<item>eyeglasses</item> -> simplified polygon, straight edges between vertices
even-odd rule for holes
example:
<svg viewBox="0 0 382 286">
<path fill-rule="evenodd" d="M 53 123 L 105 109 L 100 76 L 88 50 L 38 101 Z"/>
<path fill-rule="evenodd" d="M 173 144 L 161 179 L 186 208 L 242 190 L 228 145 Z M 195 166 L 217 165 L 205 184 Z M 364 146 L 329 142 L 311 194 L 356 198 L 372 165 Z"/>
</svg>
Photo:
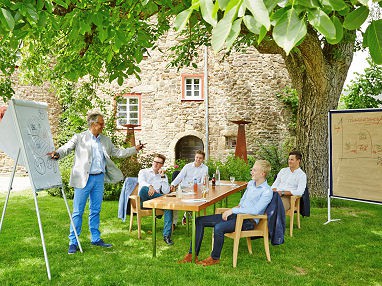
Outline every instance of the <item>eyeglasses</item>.
<svg viewBox="0 0 382 286">
<path fill-rule="evenodd" d="M 154 161 L 154 163 L 161 164 L 165 164 L 162 162 Z"/>
</svg>

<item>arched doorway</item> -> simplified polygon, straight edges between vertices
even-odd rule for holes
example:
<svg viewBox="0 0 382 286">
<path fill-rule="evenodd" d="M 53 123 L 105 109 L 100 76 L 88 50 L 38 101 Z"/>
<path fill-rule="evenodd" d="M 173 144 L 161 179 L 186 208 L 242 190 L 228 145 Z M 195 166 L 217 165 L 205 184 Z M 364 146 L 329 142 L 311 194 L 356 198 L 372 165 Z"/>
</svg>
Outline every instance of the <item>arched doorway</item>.
<svg viewBox="0 0 382 286">
<path fill-rule="evenodd" d="M 194 161 L 195 153 L 196 150 L 201 149 L 199 150 L 204 150 L 204 146 L 203 141 L 199 138 L 195 136 L 190 135 L 188 136 L 183 137 L 176 143 L 175 150 L 175 160 L 179 159 L 186 160 L 190 162 Z"/>
</svg>

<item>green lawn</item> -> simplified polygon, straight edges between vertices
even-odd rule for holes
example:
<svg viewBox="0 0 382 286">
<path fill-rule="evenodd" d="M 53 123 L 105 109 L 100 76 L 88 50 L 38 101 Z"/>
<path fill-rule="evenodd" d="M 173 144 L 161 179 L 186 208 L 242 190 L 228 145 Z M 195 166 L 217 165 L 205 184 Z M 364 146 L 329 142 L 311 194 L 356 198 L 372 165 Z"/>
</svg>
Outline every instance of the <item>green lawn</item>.
<svg viewBox="0 0 382 286">
<path fill-rule="evenodd" d="M 179 226 L 173 235 L 175 246 L 167 247 L 159 234 L 157 248 L 157 257 L 152 259 L 152 248 L 151 235 L 146 233 L 151 229 L 151 218 L 144 218 L 142 240 L 137 239 L 136 223 L 131 234 L 128 230 L 128 223 L 123 223 L 117 217 L 118 202 L 104 202 L 101 217 L 101 229 L 104 240 L 115 245 L 110 249 L 103 249 L 90 245 L 86 211 L 84 218 L 84 230 L 81 236 L 84 254 L 67 255 L 69 219 L 62 199 L 49 196 L 44 192 L 39 193 L 38 199 L 51 271 L 52 281 L 48 282 L 35 209 L 33 196 L 30 191 L 11 194 L 0 237 L 0 285 L 220 285 L 382 285 L 382 207 L 378 205 L 332 200 L 332 218 L 340 218 L 341 221 L 323 225 L 327 218 L 327 208 L 312 207 L 312 217 L 302 219 L 302 230 L 295 229 L 293 239 L 286 235 L 284 244 L 279 246 L 271 246 L 271 263 L 266 261 L 262 239 L 253 241 L 255 255 L 248 255 L 244 239 L 240 244 L 237 269 L 232 268 L 232 241 L 227 238 L 223 250 L 220 265 L 208 267 L 191 264 L 180 265 L 176 263 L 187 252 L 190 238 L 185 227 Z M 211 243 L 211 230 L 205 233 L 205 239 L 199 258 L 204 259 L 209 255 Z M 237 204 L 239 198 L 237 194 L 229 200 L 230 205 Z M 0 207 L 2 211 L 6 195 L 2 194 L 0 198 Z M 158 226 L 161 232 L 163 221 L 159 220 Z"/>
</svg>

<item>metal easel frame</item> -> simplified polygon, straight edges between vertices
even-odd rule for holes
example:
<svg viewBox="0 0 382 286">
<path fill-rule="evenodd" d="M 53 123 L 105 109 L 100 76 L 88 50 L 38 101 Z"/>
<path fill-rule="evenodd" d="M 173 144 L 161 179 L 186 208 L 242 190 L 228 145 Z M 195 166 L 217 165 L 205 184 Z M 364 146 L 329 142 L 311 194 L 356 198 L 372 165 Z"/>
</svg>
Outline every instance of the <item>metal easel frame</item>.
<svg viewBox="0 0 382 286">
<path fill-rule="evenodd" d="M 32 188 L 33 192 L 36 211 L 38 222 L 40 234 L 43 250 L 46 267 L 48 279 L 51 280 L 51 275 L 49 263 L 48 256 L 46 249 L 45 241 L 43 231 L 40 214 L 38 204 L 37 197 L 37 193 L 35 188 L 32 183 Z M 15 162 L 13 168 L 8 189 L 8 191 L 4 205 L 1 219 L 0 224 L 0 231 L 1 233 L 3 221 L 5 216 L 7 206 L 12 188 L 14 178 L 21 151 L 21 149 L 19 148 Z M 62 186 L 60 187 L 62 194 L 70 220 L 72 226 L 77 240 L 80 252 L 83 253 L 82 247 L 75 227 L 72 218 L 70 210 L 66 197 L 65 193 Z"/>
</svg>

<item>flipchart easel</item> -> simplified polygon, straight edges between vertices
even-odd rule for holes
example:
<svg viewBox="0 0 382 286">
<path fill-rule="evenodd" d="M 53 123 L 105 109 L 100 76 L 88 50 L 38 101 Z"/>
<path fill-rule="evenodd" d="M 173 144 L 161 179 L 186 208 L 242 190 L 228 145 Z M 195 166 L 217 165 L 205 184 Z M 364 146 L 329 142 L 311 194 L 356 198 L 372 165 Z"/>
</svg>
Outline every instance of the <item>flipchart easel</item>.
<svg viewBox="0 0 382 286">
<path fill-rule="evenodd" d="M 328 202 L 328 219 L 325 224 L 341 219 L 331 219 L 331 199 L 338 199 L 382 205 L 382 109 L 378 108 L 370 109 L 330 110 L 328 114 L 328 126 L 329 166 L 329 186 L 327 198 Z"/>
<path fill-rule="evenodd" d="M 54 150 L 54 146 L 49 123 L 47 110 L 48 106 L 44 103 L 15 99 L 11 99 L 6 112 L 0 123 L 0 134 L 2 134 L 0 141 L 0 149 L 15 160 L 4 205 L 0 225 L 0 234 L 4 218 L 12 187 L 17 165 L 24 166 L 28 172 L 34 197 L 35 206 L 45 261 L 48 279 L 51 280 L 50 268 L 45 243 L 44 236 L 38 204 L 36 192 L 56 187 L 60 188 L 70 220 L 70 222 L 73 227 L 80 251 L 83 252 L 71 215 L 69 206 L 62 185 L 62 181 L 57 162 L 49 157 L 47 153 Z"/>
</svg>

